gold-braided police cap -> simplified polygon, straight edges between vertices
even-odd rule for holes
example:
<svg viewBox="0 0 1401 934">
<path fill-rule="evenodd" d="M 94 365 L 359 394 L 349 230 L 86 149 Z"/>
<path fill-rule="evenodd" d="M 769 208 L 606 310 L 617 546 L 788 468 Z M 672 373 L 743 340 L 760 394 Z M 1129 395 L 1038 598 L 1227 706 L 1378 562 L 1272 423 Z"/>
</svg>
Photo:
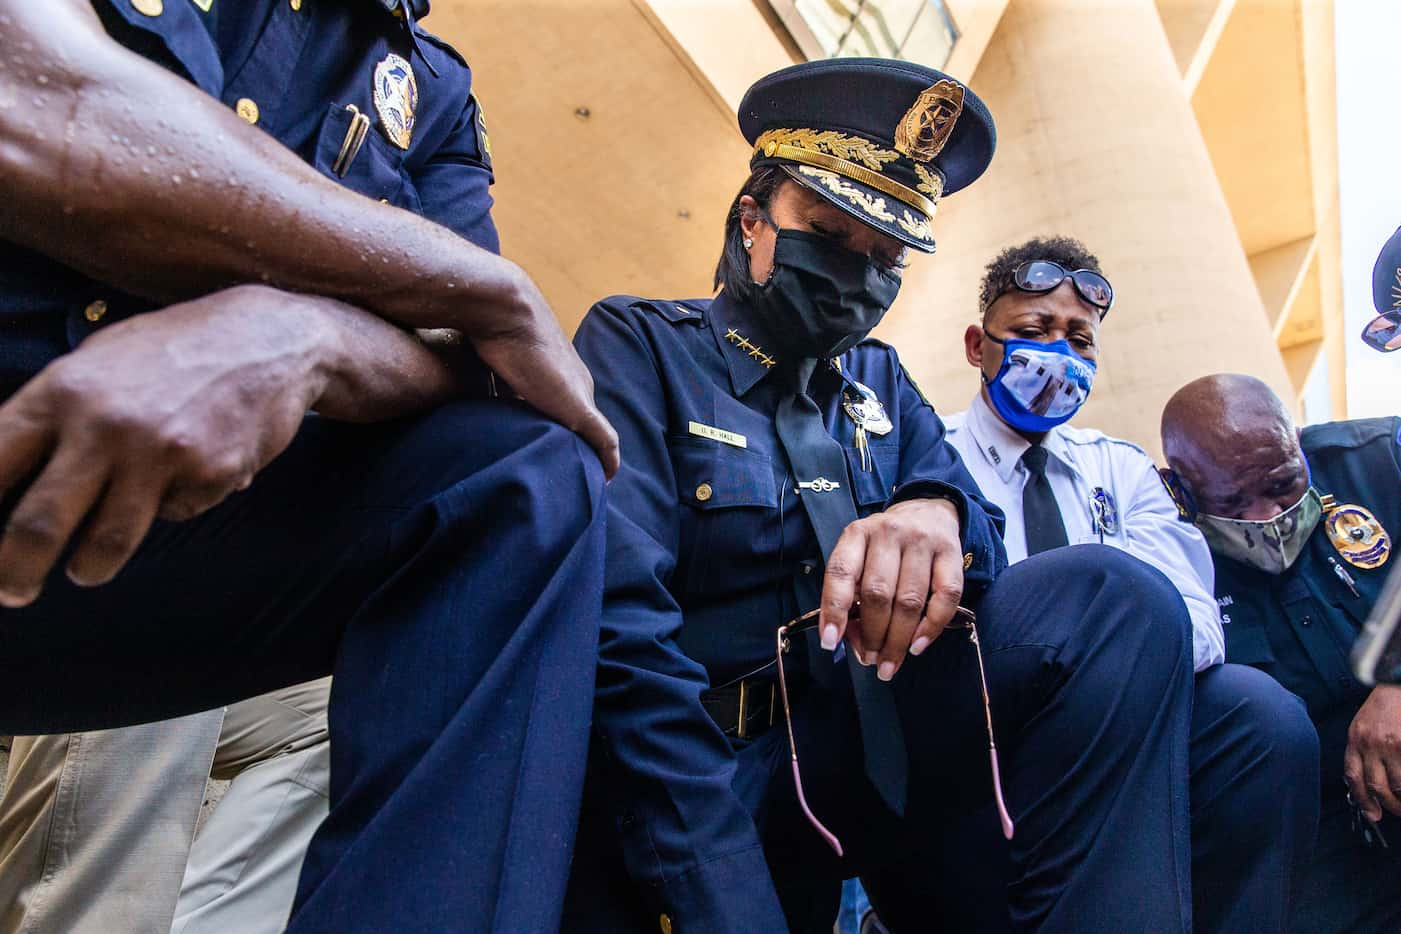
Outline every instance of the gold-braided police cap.
<svg viewBox="0 0 1401 934">
<path fill-rule="evenodd" d="M 746 140 L 755 146 L 751 166 L 780 165 L 798 182 L 870 226 L 922 252 L 934 252 L 932 223 L 940 198 L 968 186 L 986 170 L 995 149 L 995 126 L 984 104 L 959 81 L 936 70 L 900 60 L 845 58 L 800 64 L 768 75 L 750 88 L 740 106 L 739 123 Z"/>
</svg>

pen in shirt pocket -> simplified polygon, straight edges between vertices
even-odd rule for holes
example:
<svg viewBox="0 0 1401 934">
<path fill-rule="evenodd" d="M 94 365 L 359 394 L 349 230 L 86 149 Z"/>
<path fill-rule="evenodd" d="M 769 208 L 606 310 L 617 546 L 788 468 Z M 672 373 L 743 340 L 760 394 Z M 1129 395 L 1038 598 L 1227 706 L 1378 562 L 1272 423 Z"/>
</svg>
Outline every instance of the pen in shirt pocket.
<svg viewBox="0 0 1401 934">
<path fill-rule="evenodd" d="M 343 177 L 363 146 L 370 127 L 370 119 L 353 104 L 346 107 L 352 116 L 336 160 L 333 165 L 333 172 L 338 177 Z"/>
</svg>

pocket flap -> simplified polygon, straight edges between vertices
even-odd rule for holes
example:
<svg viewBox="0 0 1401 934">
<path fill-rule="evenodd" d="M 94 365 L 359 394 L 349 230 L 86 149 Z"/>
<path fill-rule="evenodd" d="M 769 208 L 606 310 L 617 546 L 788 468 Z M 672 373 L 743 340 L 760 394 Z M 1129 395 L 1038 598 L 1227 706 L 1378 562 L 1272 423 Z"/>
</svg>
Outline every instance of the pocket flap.
<svg viewBox="0 0 1401 934">
<path fill-rule="evenodd" d="M 703 439 L 674 438 L 668 443 L 677 481 L 678 500 L 701 509 L 747 506 L 777 507 L 777 491 L 771 458 L 761 452 L 751 449 L 743 449 Z"/>
<path fill-rule="evenodd" d="M 365 114 L 371 123 L 358 149 L 354 151 L 341 175 L 334 170 L 350 135 L 356 113 L 343 105 L 332 103 L 323 122 L 318 139 L 314 163 L 316 168 L 329 178 L 365 196 L 400 206 L 406 179 L 400 169 L 401 157 L 389 152 L 388 144 L 379 138 L 380 131 L 374 124 L 374 114 Z"/>
</svg>

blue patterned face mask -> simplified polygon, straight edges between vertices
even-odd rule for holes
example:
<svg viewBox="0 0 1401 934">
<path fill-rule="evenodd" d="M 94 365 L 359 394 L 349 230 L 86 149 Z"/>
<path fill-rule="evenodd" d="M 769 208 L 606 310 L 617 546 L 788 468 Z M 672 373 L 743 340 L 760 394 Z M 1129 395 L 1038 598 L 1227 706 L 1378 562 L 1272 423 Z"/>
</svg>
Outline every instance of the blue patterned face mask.
<svg viewBox="0 0 1401 934">
<path fill-rule="evenodd" d="M 1095 363 L 1076 354 L 1065 339 L 1045 343 L 1019 338 L 1001 339 L 985 332 L 986 338 L 1004 347 L 1001 368 L 990 381 L 984 377 L 992 406 L 1007 424 L 1018 431 L 1035 433 L 1044 432 L 1069 420 L 1085 402 L 1091 390 L 1096 370 Z"/>
</svg>

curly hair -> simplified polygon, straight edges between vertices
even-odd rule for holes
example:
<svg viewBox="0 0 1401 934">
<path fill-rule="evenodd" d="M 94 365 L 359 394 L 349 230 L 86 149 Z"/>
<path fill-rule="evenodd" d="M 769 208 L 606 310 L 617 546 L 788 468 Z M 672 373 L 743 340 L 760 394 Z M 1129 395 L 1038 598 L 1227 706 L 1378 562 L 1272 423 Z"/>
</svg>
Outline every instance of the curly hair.
<svg viewBox="0 0 1401 934">
<path fill-rule="evenodd" d="M 1098 258 L 1080 241 L 1070 237 L 1055 236 L 1033 238 L 1021 244 L 1004 249 L 986 267 L 980 290 L 979 312 L 984 318 L 992 303 L 1014 287 L 1013 276 L 1015 270 L 1023 263 L 1036 260 L 1045 260 L 1056 262 L 1068 271 L 1087 269 L 1103 275 Z"/>
</svg>

